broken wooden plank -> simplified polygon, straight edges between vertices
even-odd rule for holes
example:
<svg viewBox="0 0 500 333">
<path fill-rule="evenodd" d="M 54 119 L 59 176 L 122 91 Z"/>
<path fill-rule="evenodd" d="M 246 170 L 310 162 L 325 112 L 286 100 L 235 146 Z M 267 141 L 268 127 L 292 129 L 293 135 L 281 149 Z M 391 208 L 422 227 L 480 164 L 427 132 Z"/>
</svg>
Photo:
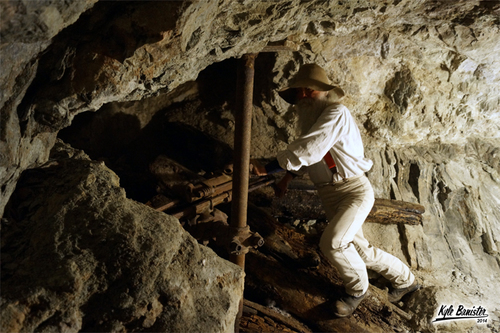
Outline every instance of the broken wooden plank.
<svg viewBox="0 0 500 333">
<path fill-rule="evenodd" d="M 268 189 L 261 191 L 261 195 L 265 196 L 270 203 L 272 215 L 279 218 L 285 218 L 297 220 L 326 220 L 326 216 L 322 207 L 321 202 L 314 187 L 290 188 L 284 198 L 275 198 L 272 189 Z M 419 204 L 396 200 L 384 199 L 376 198 L 373 208 L 367 218 L 366 222 L 372 223 L 391 224 L 403 224 L 418 225 L 422 223 L 422 215 L 425 211 L 425 207 Z"/>
<path fill-rule="evenodd" d="M 370 222 L 386 224 L 396 224 L 400 223 L 414 225 L 418 225 L 422 223 L 422 215 L 425 211 L 424 206 L 414 203 L 396 200 L 382 199 L 376 198 L 375 203 L 366 221 L 366 222 Z"/>
<path fill-rule="evenodd" d="M 259 325 L 263 332 L 268 332 L 273 331 L 280 332 L 284 332 L 288 331 L 291 332 L 312 333 L 312 330 L 286 312 L 279 311 L 279 309 L 272 307 L 267 307 L 251 301 L 244 299 L 244 306 L 243 313 L 249 314 L 263 318 L 264 318 L 265 324 L 263 325 Z M 265 328 L 265 326 L 270 326 L 268 325 L 272 325 L 271 329 L 270 327 Z"/>
</svg>

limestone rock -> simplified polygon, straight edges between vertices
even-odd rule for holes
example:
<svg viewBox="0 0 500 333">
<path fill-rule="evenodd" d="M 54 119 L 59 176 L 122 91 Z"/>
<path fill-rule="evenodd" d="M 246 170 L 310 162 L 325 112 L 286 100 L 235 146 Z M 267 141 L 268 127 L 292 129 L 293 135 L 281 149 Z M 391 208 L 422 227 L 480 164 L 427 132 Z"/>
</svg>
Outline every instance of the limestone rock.
<svg viewBox="0 0 500 333">
<path fill-rule="evenodd" d="M 119 185 L 119 178 L 101 162 L 90 161 L 85 155 L 66 151 L 59 146 L 58 155 L 67 157 L 52 160 L 42 167 L 25 173 L 22 178 L 2 222 L 2 273 L 1 328 L 2 332 L 27 331 L 51 332 L 60 331 L 107 331 L 232 332 L 243 289 L 243 272 L 239 267 L 218 257 L 212 250 L 198 244 L 181 226 L 177 220 L 125 197 L 125 192 Z"/>
<path fill-rule="evenodd" d="M 80 15 L 93 6 L 97 0 L 69 1 L 0 1 L 1 20 L 0 25 L 0 169 L 0 211 L 2 211 L 15 187 L 15 183 L 23 170 L 46 161 L 56 136 L 54 133 L 45 133 L 44 129 L 39 127 L 31 111 L 18 114 L 17 110 L 35 77 L 38 69 L 38 58 L 40 53 L 45 51 L 54 37 L 62 30 L 76 21 Z M 60 62 L 60 71 L 65 69 L 65 59 Z"/>
<path fill-rule="evenodd" d="M 378 197 L 417 202 L 427 207 L 422 228 L 371 228 L 368 236 L 383 247 L 387 234 L 394 235 L 386 246 L 407 259 L 427 285 L 442 285 L 450 281 L 474 302 L 482 302 L 493 310 L 498 308 L 498 287 L 500 235 L 499 198 L 499 128 L 500 82 L 499 1 L 424 1 L 333 1 L 313 0 L 245 1 L 217 0 L 199 1 L 111 2 L 84 1 L 20 1 L 0 2 L 2 13 L 0 51 L 0 209 L 1 215 L 23 171 L 45 164 L 59 130 L 77 122 L 75 116 L 87 111 L 97 111 L 94 125 L 84 130 L 95 146 L 113 137 L 113 145 L 99 147 L 102 157 L 117 149 L 124 150 L 145 132 L 163 129 L 155 125 L 169 120 L 183 123 L 210 135 L 231 146 L 234 127 L 231 84 L 235 82 L 231 67 L 244 53 L 259 52 L 269 43 L 293 43 L 296 47 L 296 52 L 262 53 L 257 57 L 252 157 L 272 157 L 296 136 L 294 109 L 277 97 L 276 90 L 285 86 L 302 63 L 315 62 L 325 67 L 330 78 L 347 93 L 343 101 L 352 112 L 360 127 L 368 155 L 375 163 L 369 175 Z M 6 306 L 20 325 L 33 315 L 10 303 Z M 158 313 L 160 306 L 152 301 L 151 312 Z M 167 146 L 176 144 L 175 140 L 163 143 Z"/>
</svg>

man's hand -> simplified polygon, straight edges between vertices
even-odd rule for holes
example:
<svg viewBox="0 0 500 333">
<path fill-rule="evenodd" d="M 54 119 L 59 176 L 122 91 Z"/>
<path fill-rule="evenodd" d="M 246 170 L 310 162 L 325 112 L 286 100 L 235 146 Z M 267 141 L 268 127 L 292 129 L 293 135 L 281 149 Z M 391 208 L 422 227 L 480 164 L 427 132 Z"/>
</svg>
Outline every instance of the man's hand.
<svg viewBox="0 0 500 333">
<path fill-rule="evenodd" d="M 267 170 L 266 172 L 265 166 L 261 165 L 259 161 L 255 160 L 251 160 L 251 162 L 250 169 L 252 173 L 258 176 L 266 176 L 267 174 Z"/>
<path fill-rule="evenodd" d="M 292 173 L 288 172 L 285 175 L 279 182 L 275 183 L 274 190 L 275 188 L 275 193 L 276 197 L 280 198 L 286 195 L 286 194 L 288 190 L 288 186 L 289 182 L 293 179 L 293 177 Z"/>
<path fill-rule="evenodd" d="M 275 184 L 274 188 L 275 192 L 275 196 L 279 198 L 281 198 L 285 196 L 288 190 L 287 187 L 288 185 L 285 181 L 284 183 L 283 179 L 276 183 Z"/>
</svg>

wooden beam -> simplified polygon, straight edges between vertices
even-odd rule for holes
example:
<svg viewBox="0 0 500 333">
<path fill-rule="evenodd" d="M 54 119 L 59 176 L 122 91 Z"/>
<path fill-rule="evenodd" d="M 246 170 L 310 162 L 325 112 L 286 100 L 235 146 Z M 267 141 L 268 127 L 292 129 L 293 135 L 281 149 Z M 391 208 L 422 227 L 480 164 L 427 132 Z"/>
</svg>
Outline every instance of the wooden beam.
<svg viewBox="0 0 500 333">
<path fill-rule="evenodd" d="M 244 315 L 240 324 L 240 332 L 291 332 L 312 333 L 312 330 L 290 315 L 273 308 L 264 306 L 246 299 L 244 301 L 244 310 L 243 308 Z"/>
<path fill-rule="evenodd" d="M 267 199 L 271 201 L 271 208 L 273 216 L 301 220 L 309 220 L 326 219 L 319 197 L 314 189 L 309 188 L 307 189 L 290 189 L 284 198 L 274 198 L 272 190 L 268 190 L 266 195 Z M 370 223 L 393 224 L 403 224 L 418 225 L 422 223 L 422 215 L 425 211 L 425 207 L 419 204 L 402 201 L 376 198 L 374 205 L 366 221 Z"/>
</svg>

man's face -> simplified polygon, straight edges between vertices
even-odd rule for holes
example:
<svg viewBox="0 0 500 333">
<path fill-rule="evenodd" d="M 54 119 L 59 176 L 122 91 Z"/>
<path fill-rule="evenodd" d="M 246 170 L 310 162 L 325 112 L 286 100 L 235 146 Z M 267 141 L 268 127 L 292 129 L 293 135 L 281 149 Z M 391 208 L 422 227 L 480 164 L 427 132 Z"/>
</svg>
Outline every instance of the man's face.
<svg viewBox="0 0 500 333">
<path fill-rule="evenodd" d="M 297 119 L 297 126 L 298 134 L 301 135 L 307 133 L 315 122 L 328 103 L 325 99 L 329 92 L 317 91 L 306 88 L 297 88 L 297 101 L 296 105 Z"/>
<path fill-rule="evenodd" d="M 318 91 L 311 89 L 302 87 L 298 87 L 300 88 L 297 88 L 297 101 L 299 102 L 302 100 L 307 99 L 311 99 L 315 100 L 320 99 L 326 96 L 327 92 L 322 91 Z"/>
</svg>

